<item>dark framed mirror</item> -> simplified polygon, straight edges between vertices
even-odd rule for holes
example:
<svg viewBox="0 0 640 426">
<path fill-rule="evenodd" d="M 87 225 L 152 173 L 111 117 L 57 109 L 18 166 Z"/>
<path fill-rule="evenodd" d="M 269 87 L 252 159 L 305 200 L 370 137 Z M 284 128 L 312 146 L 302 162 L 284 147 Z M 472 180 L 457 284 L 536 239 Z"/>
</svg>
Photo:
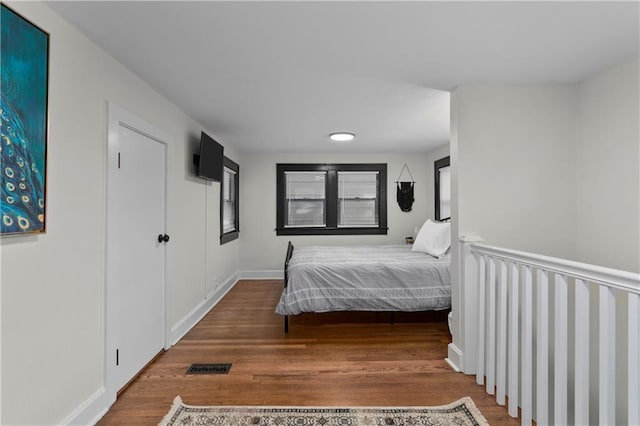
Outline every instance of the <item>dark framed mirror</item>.
<svg viewBox="0 0 640 426">
<path fill-rule="evenodd" d="M 448 156 L 434 162 L 435 202 L 435 220 L 440 221 L 449 220 L 451 216 L 451 189 L 450 191 L 451 176 L 450 157 Z"/>
</svg>

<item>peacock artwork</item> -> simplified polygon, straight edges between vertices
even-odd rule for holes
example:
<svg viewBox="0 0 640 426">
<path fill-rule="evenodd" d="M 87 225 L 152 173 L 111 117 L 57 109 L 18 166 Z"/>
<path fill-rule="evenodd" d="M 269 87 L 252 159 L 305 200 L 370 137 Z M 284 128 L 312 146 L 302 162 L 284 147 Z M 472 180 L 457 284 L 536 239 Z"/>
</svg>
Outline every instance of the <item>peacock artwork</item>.
<svg viewBox="0 0 640 426">
<path fill-rule="evenodd" d="M 0 19 L 1 48 L 0 53 L 0 139 L 0 155 L 1 197 L 0 201 L 1 235 L 16 235 L 45 232 L 46 180 L 46 160 L 48 117 L 48 73 L 49 35 L 2 3 Z"/>
</svg>

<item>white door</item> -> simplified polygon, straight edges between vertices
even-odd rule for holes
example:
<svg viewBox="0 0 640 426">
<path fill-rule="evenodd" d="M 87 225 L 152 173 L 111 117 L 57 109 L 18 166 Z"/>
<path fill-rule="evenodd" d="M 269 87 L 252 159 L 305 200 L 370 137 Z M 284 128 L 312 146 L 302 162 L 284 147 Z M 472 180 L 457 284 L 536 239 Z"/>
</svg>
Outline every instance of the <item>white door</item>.
<svg viewBox="0 0 640 426">
<path fill-rule="evenodd" d="M 106 379 L 108 390 L 114 394 L 126 384 L 165 346 L 165 261 L 166 241 L 161 241 L 158 236 L 165 236 L 166 218 L 166 144 L 152 127 L 110 104 L 109 152 L 107 216 L 107 282 Z"/>
</svg>

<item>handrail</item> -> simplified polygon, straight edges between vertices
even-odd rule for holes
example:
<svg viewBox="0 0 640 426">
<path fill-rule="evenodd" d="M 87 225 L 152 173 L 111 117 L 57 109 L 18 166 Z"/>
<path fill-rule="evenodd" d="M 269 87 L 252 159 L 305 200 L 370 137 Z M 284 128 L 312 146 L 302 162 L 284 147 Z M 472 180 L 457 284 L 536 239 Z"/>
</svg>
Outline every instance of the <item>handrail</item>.
<svg viewBox="0 0 640 426">
<path fill-rule="evenodd" d="M 454 315 L 458 325 L 449 348 L 450 358 L 459 363 L 466 374 L 476 374 L 476 383 L 486 385 L 487 393 L 495 395 L 497 403 L 503 405 L 509 396 L 509 415 L 513 417 L 520 415 L 522 424 L 543 423 L 566 424 L 571 415 L 576 424 L 588 424 L 591 405 L 598 405 L 598 419 L 592 420 L 601 424 L 614 424 L 617 416 L 626 411 L 630 424 L 637 424 L 640 414 L 637 403 L 640 393 L 640 372 L 638 368 L 640 309 L 640 274 L 554 257 L 486 245 L 479 236 L 460 236 L 460 290 Z M 627 374 L 627 383 L 617 382 L 618 365 Z M 627 343 L 627 354 L 621 354 L 618 339 Z M 624 301 L 618 299 L 616 290 L 627 293 Z M 593 358 L 590 347 L 598 346 L 598 356 Z M 595 382 L 591 380 L 591 371 L 599 375 Z M 621 309 L 626 315 L 618 315 Z"/>
<path fill-rule="evenodd" d="M 640 274 L 593 265 L 575 261 L 497 247 L 474 242 L 470 245 L 471 253 L 477 253 L 484 254 L 519 263 L 584 280 L 597 283 L 601 285 L 626 291 L 631 293 L 640 294 Z"/>
</svg>

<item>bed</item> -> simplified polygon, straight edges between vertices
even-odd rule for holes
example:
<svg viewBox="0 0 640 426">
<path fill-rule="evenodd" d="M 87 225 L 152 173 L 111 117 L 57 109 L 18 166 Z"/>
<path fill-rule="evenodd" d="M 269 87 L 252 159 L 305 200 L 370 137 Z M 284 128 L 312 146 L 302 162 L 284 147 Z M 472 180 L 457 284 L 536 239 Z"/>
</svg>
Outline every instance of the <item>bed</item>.
<svg viewBox="0 0 640 426">
<path fill-rule="evenodd" d="M 447 254 L 439 258 L 420 252 L 411 251 L 411 245 L 367 246 L 342 247 L 338 246 L 312 246 L 295 249 L 289 241 L 285 263 L 285 286 L 275 312 L 284 316 L 285 332 L 288 332 L 288 316 L 305 312 L 364 311 L 410 312 L 449 309 L 451 304 L 450 256 Z"/>
</svg>

